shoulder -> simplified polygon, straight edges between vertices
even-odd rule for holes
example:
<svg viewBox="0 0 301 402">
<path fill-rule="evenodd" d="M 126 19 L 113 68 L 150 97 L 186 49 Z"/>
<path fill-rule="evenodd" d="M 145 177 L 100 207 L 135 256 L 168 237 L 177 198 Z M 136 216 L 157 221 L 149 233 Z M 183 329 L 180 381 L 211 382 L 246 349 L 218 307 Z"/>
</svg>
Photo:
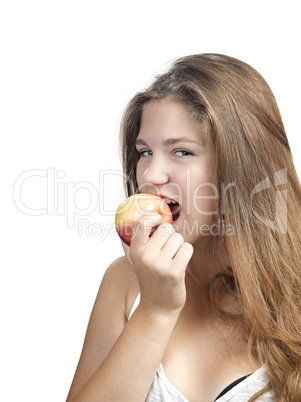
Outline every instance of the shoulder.
<svg viewBox="0 0 301 402">
<path fill-rule="evenodd" d="M 102 294 L 108 298 L 113 299 L 118 302 L 119 306 L 123 306 L 126 317 L 128 316 L 131 308 L 139 291 L 139 286 L 137 281 L 136 276 L 131 267 L 125 256 L 122 256 L 111 263 L 107 269 L 104 275 L 102 280 L 97 298 L 102 296 Z"/>
<path fill-rule="evenodd" d="M 104 275 L 104 279 L 107 278 L 113 279 L 113 278 L 118 281 L 124 279 L 122 280 L 127 280 L 128 276 L 132 274 L 134 274 L 130 265 L 125 256 L 122 256 L 113 261 L 107 269 Z"/>
</svg>

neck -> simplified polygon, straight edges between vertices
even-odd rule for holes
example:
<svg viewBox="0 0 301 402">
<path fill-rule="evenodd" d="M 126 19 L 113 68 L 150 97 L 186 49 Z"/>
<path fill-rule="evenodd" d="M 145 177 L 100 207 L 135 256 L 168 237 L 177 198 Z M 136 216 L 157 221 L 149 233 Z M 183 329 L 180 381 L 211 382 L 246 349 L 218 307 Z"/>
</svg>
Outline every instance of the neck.
<svg viewBox="0 0 301 402">
<path fill-rule="evenodd" d="M 185 279 L 186 283 L 187 297 L 186 301 L 187 309 L 197 309 L 198 313 L 206 316 L 210 311 L 210 307 L 208 303 L 208 288 L 209 284 L 216 275 L 224 270 L 228 266 L 231 264 L 222 242 L 218 242 L 214 252 L 209 253 L 210 248 L 210 239 L 203 240 L 194 247 L 194 253 L 187 267 Z M 224 311 L 234 314 L 241 313 L 241 307 L 238 302 L 237 299 L 230 294 L 221 294 L 221 301 Z"/>
<path fill-rule="evenodd" d="M 216 248 L 213 252 L 209 252 L 212 248 L 210 243 L 212 239 L 208 237 L 202 239 L 198 244 L 194 246 L 194 253 L 187 267 L 186 274 L 186 282 L 187 290 L 197 292 L 198 295 L 202 294 L 206 294 L 210 281 L 229 264 L 229 259 L 221 242 L 218 242 Z"/>
</svg>

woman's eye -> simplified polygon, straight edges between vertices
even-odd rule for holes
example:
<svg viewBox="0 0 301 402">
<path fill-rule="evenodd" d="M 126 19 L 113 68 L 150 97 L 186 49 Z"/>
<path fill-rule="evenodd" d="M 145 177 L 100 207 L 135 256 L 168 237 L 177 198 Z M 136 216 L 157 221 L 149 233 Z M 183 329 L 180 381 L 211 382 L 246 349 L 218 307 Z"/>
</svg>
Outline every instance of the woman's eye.
<svg viewBox="0 0 301 402">
<path fill-rule="evenodd" d="M 139 156 L 140 158 L 143 157 L 147 157 L 152 155 L 152 151 L 150 150 L 140 150 L 142 151 L 137 151 L 139 152 Z"/>
<path fill-rule="evenodd" d="M 175 155 L 181 157 L 185 157 L 193 155 L 190 151 L 184 150 L 176 150 L 175 153 Z"/>
</svg>

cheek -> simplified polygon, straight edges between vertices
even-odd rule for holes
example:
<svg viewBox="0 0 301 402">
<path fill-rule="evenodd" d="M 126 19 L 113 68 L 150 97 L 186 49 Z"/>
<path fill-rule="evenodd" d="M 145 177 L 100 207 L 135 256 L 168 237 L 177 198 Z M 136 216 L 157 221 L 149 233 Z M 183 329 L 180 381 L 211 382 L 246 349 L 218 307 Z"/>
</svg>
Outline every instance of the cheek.
<svg viewBox="0 0 301 402">
<path fill-rule="evenodd" d="M 154 184 L 148 181 L 147 175 L 147 171 L 148 167 L 146 163 L 142 163 L 145 161 L 141 161 L 143 162 L 137 164 L 136 171 L 136 178 L 138 186 L 138 189 L 139 193 L 157 193 L 159 192 L 158 187 Z"/>
<path fill-rule="evenodd" d="M 216 206 L 216 202 L 218 198 L 218 194 L 214 185 L 210 185 L 209 183 L 203 183 L 197 187 L 192 198 L 193 198 L 193 204 L 194 210 L 198 213 L 208 216 L 209 215 L 213 215 L 215 211 Z"/>
<path fill-rule="evenodd" d="M 218 191 L 216 187 L 213 182 L 213 176 L 211 170 L 204 169 L 203 173 L 195 176 L 196 180 L 191 184 L 191 194 L 192 210 L 201 215 L 209 217 L 215 214 L 216 207 L 216 203 L 219 197 Z"/>
<path fill-rule="evenodd" d="M 137 166 L 136 167 L 136 178 L 138 185 L 141 185 L 143 181 L 143 177 L 144 169 L 142 168 L 140 163 L 138 162 Z"/>
</svg>

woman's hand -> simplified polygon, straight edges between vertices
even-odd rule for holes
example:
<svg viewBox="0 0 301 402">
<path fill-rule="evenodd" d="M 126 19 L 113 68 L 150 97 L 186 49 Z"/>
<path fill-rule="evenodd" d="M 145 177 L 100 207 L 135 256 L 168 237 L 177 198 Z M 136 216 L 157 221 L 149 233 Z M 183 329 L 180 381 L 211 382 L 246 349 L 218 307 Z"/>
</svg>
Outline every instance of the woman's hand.
<svg viewBox="0 0 301 402">
<path fill-rule="evenodd" d="M 125 253 L 137 277 L 140 288 L 140 307 L 149 312 L 170 313 L 174 312 L 179 313 L 183 307 L 186 299 L 185 276 L 186 267 L 193 253 L 193 248 L 191 244 L 184 242 L 183 236 L 175 231 L 172 225 L 163 222 L 163 218 L 158 213 L 151 216 L 143 216 L 136 222 L 130 247 L 123 243 Z M 149 237 L 152 228 L 158 226 L 151 237 Z"/>
</svg>

